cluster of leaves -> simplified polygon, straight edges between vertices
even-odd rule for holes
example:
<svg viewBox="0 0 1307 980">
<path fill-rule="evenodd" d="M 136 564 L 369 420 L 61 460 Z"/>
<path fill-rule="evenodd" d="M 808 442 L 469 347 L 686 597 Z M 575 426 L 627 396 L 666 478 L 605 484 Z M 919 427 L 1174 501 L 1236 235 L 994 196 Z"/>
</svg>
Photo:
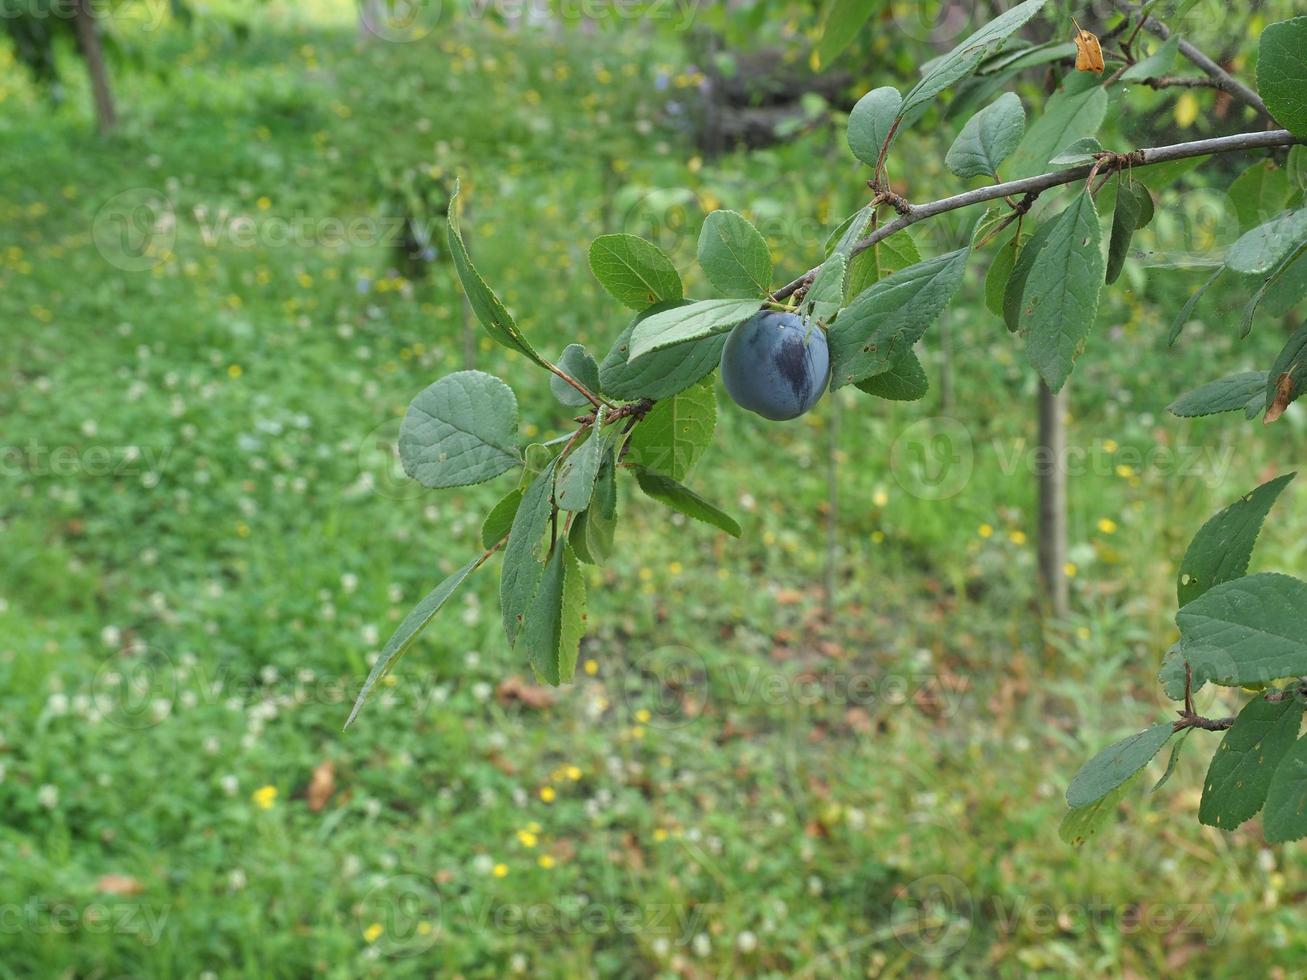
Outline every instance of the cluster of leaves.
<svg viewBox="0 0 1307 980">
<path fill-rule="evenodd" d="M 538 353 L 470 262 L 451 199 L 448 248 L 470 305 L 491 337 L 548 372 L 554 396 L 567 408 L 584 409 L 575 431 L 549 443 L 517 447 L 516 398 L 504 381 L 474 370 L 439 379 L 412 402 L 398 444 L 406 472 L 429 488 L 463 486 L 518 470 L 518 484 L 494 507 L 482 526 L 485 551 L 441 583 L 406 619 L 379 657 L 351 715 L 464 579 L 501 547 L 504 552 L 500 594 L 505 635 L 543 681 L 556 685 L 571 680 L 585 623 L 585 591 L 580 564 L 603 562 L 611 552 L 618 511 L 618 472 L 630 473 L 646 496 L 737 536 L 739 525 L 681 483 L 712 438 L 716 415 L 711 376 L 729 331 L 764 308 L 800 313 L 827 334 L 834 388 L 852 385 L 879 397 L 908 400 L 924 396 L 928 382 L 913 348 L 959 290 L 969 259 L 1016 225 L 988 266 L 985 305 L 1022 339 L 1029 362 L 1054 392 L 1066 383 L 1094 325 L 1102 288 L 1121 275 L 1133 235 L 1154 217 L 1152 193 L 1129 170 L 1137 155 L 1106 152 L 1095 137 L 1110 104 L 1108 87 L 1095 74 L 1072 73 L 1029 127 L 1020 98 L 1001 94 L 965 122 L 944 161 L 962 179 L 1049 174 L 1052 181 L 983 215 L 967 246 L 925 259 L 904 228 L 921 214 L 884 184 L 885 162 L 898 134 L 918 120 L 941 93 L 1002 55 L 1007 40 L 1039 12 L 1047 0 L 1024 0 L 921 69 L 921 79 L 904 94 L 887 86 L 865 94 L 848 116 L 848 142 L 855 157 L 872 168 L 873 199 L 833 230 L 821 265 L 786 287 L 773 287 L 773 260 L 763 236 L 739 213 L 717 210 L 706 217 L 698 244 L 698 262 L 718 297 L 689 301 L 675 265 L 655 245 L 631 235 L 603 235 L 589 248 L 592 272 L 606 291 L 637 314 L 602 361 L 575 343 L 554 363 Z M 1252 493 L 1204 527 L 1185 556 L 1179 589 L 1181 641 L 1162 672 L 1168 694 L 1185 702 L 1179 723 L 1165 722 L 1101 753 L 1072 781 L 1064 837 L 1079 842 L 1095 832 L 1133 778 L 1174 733 L 1224 726 L 1193 713 L 1192 684 L 1271 685 L 1226 736 L 1232 752 L 1217 753 L 1203 819 L 1231 827 L 1270 800 L 1277 839 L 1307 835 L 1307 785 L 1299 774 L 1307 749 L 1285 753 L 1284 777 L 1225 771 L 1248 757 L 1274 768 L 1258 733 L 1270 726 L 1280 738 L 1302 710 L 1298 681 L 1278 687 L 1275 679 L 1307 673 L 1307 584 L 1282 575 L 1245 575 L 1253 544 L 1269 507 L 1288 480 L 1286 476 Z M 1300 176 L 1261 177 L 1254 222 L 1226 256 L 1224 268 L 1262 279 L 1253 305 L 1279 284 L 1298 300 L 1307 234 Z M 1180 401 L 1183 415 L 1265 404 L 1270 419 L 1302 391 L 1306 333 L 1295 338 L 1269 373 L 1236 384 L 1228 379 Z M 1301 74 L 1307 17 L 1267 28 L 1259 70 L 1267 106 L 1301 139 L 1307 127 L 1292 79 Z M 1030 231 L 1025 226 L 1039 192 L 1083 181 L 1068 204 Z M 1169 41 L 1149 58 L 1124 65 L 1118 75 L 1148 78 L 1168 69 L 1177 47 Z M 1106 244 L 1096 196 L 1116 174 L 1111 230 Z M 911 219 L 892 234 L 875 233 L 887 205 Z M 1300 146 L 1287 169 L 1295 175 L 1305 167 Z"/>
</svg>

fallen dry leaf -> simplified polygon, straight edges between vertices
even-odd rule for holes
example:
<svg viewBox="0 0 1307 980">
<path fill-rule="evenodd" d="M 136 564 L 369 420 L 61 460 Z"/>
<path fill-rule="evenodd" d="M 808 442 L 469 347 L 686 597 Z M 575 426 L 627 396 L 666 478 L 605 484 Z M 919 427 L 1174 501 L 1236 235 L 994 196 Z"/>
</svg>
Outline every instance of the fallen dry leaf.
<svg viewBox="0 0 1307 980">
<path fill-rule="evenodd" d="M 335 791 L 334 765 L 331 760 L 325 760 L 314 769 L 307 792 L 307 797 L 309 809 L 314 812 L 320 812 L 326 805 Z"/>
<path fill-rule="evenodd" d="M 114 874 L 102 875 L 97 881 L 96 888 L 101 893 L 119 896 L 131 896 L 140 894 L 144 889 L 140 882 L 130 876 Z"/>
<path fill-rule="evenodd" d="M 498 686 L 496 695 L 501 704 L 509 704 L 515 701 L 534 709 L 543 709 L 553 705 L 555 697 L 552 691 L 547 688 L 528 684 L 521 676 L 513 675 L 503 680 Z"/>
</svg>

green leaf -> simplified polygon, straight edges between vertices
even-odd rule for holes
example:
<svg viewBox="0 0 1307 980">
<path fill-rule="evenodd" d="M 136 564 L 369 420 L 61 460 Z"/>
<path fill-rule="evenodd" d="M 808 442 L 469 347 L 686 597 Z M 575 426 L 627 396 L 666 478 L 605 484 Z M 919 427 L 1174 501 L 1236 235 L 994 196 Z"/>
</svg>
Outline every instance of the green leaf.
<svg viewBox="0 0 1307 980">
<path fill-rule="evenodd" d="M 767 296 L 772 272 L 771 255 L 763 236 L 741 215 L 733 211 L 719 210 L 708 214 L 701 231 L 698 246 L 698 261 L 709 281 L 720 291 L 730 297 Z"/>
<path fill-rule="evenodd" d="M 1298 840 L 1307 834 L 1307 739 L 1299 739 L 1285 754 L 1273 773 L 1266 799 L 1263 820 L 1263 832 L 1268 843 L 1278 843 Z"/>
<path fill-rule="evenodd" d="M 892 86 L 884 86 L 868 92 L 856 103 L 849 116 L 847 136 L 848 144 L 855 157 L 865 164 L 875 167 L 883 147 L 897 118 L 902 102 L 902 95 Z"/>
<path fill-rule="evenodd" d="M 820 38 L 815 50 L 818 68 L 828 66 L 849 44 L 877 7 L 879 0 L 829 0 L 823 17 Z"/>
<path fill-rule="evenodd" d="M 579 649 L 579 642 L 585 631 L 586 613 L 586 596 L 583 576 L 576 558 L 566 541 L 560 539 L 553 547 L 542 574 L 538 590 L 531 603 L 520 637 L 536 676 L 545 682 L 555 686 L 572 681 Z"/>
<path fill-rule="evenodd" d="M 845 218 L 829 236 L 825 244 L 824 254 L 828 257 L 836 253 L 843 254 L 847 258 L 853 246 L 864 234 L 872 218 L 874 209 L 867 205 Z"/>
<path fill-rule="evenodd" d="M 924 261 L 878 281 L 855 298 L 842 312 L 828 334 L 832 363 L 832 390 L 881 373 L 913 347 L 949 301 L 961 282 L 970 248 L 963 249 Z"/>
<path fill-rule="evenodd" d="M 1215 284 L 1225 270 L 1223 266 L 1217 268 L 1215 272 L 1190 296 L 1181 309 L 1171 326 L 1168 337 L 1168 345 L 1174 345 L 1180 334 L 1189 321 L 1197 304 L 1208 289 Z"/>
<path fill-rule="evenodd" d="M 1172 68 L 1178 55 L 1180 34 L 1173 34 L 1158 47 L 1152 54 L 1129 67 L 1121 76 L 1121 81 L 1139 81 L 1164 77 Z"/>
<path fill-rule="evenodd" d="M 1255 815 L 1263 806 L 1277 768 L 1297 739 L 1303 711 L 1302 701 L 1293 696 L 1274 703 L 1259 695 L 1251 700 L 1240 712 L 1212 758 L 1205 781 L 1199 811 L 1199 821 L 1205 825 L 1230 831 Z"/>
<path fill-rule="evenodd" d="M 736 538 L 741 536 L 742 530 L 735 520 L 688 488 L 668 477 L 647 470 L 636 469 L 637 482 L 644 493 L 674 510 L 694 519 L 711 525 Z"/>
<path fill-rule="evenodd" d="M 1186 666 L 1187 662 L 1180 644 L 1176 643 L 1165 654 L 1158 676 L 1158 680 L 1167 698 L 1178 702 L 1184 698 L 1187 677 Z M 1195 693 L 1207 683 L 1199 676 L 1192 679 L 1191 693 Z"/>
<path fill-rule="evenodd" d="M 539 553 L 540 545 L 553 513 L 553 490 L 556 461 L 551 461 L 524 492 L 505 547 L 500 586 L 501 612 L 508 644 L 513 645 L 529 605 L 538 587 L 543 566 Z"/>
<path fill-rule="evenodd" d="M 1009 91 L 968 120 L 946 154 L 945 163 L 949 170 L 959 177 L 968 178 L 984 175 L 997 179 L 999 168 L 1021 142 L 1025 129 L 1025 112 L 1019 97 Z"/>
<path fill-rule="evenodd" d="M 1267 372 L 1239 372 L 1208 383 L 1179 397 L 1168 406 L 1166 410 L 1179 417 L 1199 417 L 1226 412 L 1243 410 L 1254 395 L 1260 396 L 1266 389 Z"/>
<path fill-rule="evenodd" d="M 1130 787 L 1138 777 L 1136 773 L 1099 799 L 1084 806 L 1071 809 L 1064 816 L 1059 827 L 1059 836 L 1062 841 L 1073 846 L 1079 847 L 1098 834 L 1109 819 L 1115 812 Z"/>
<path fill-rule="evenodd" d="M 1261 35 L 1257 70 L 1258 91 L 1270 112 L 1279 124 L 1301 138 L 1307 138 L 1307 17 L 1297 17 L 1267 26 Z"/>
<path fill-rule="evenodd" d="M 427 488 L 445 488 L 485 482 L 522 462 L 517 446 L 517 405 L 512 391 L 502 380 L 483 372 L 472 370 L 450 374 L 424 389 L 411 403 L 401 426 L 397 447 L 406 473 Z"/>
<path fill-rule="evenodd" d="M 570 344 L 563 352 L 559 359 L 557 367 L 580 383 L 592 393 L 599 391 L 599 370 L 592 355 L 580 344 Z M 590 406 L 590 400 L 570 384 L 551 373 L 550 378 L 551 392 L 561 404 L 570 407 Z"/>
<path fill-rule="evenodd" d="M 1300 249 L 1298 253 L 1292 254 L 1288 260 L 1271 275 L 1261 288 L 1263 295 L 1263 306 L 1271 316 L 1283 316 L 1307 296 L 1307 249 Z"/>
<path fill-rule="evenodd" d="M 683 295 L 682 282 L 671 260 L 655 245 L 639 237 L 627 234 L 613 234 L 597 237 L 589 248 L 589 262 L 592 272 L 600 285 L 621 303 L 638 311 L 659 303 L 680 300 Z"/>
<path fill-rule="evenodd" d="M 1179 606 L 1183 607 L 1216 586 L 1244 577 L 1265 519 L 1285 489 L 1296 477 L 1296 472 L 1290 472 L 1266 482 L 1245 494 L 1208 520 L 1191 540 L 1177 574 L 1177 594 Z"/>
<path fill-rule="evenodd" d="M 679 303 L 674 306 L 660 304 L 639 315 L 625 329 L 599 367 L 600 391 L 612 397 L 629 400 L 644 398 L 658 400 L 671 397 L 702 380 L 718 366 L 727 334 L 721 333 L 695 341 L 683 343 L 647 355 L 634 362 L 628 361 L 630 339 L 636 325 L 648 317 L 687 304 Z"/>
<path fill-rule="evenodd" d="M 385 646 L 375 662 L 358 696 L 344 727 L 348 728 L 358 715 L 373 687 L 409 649 L 417 637 L 422 632 L 461 584 L 481 562 L 482 558 L 478 556 L 449 576 L 425 597 L 416 606 L 405 618 Z"/>
<path fill-rule="evenodd" d="M 1172 722 L 1161 722 L 1104 749 L 1085 764 L 1073 777 L 1066 792 L 1067 803 L 1073 808 L 1084 807 L 1108 795 L 1145 767 L 1174 733 Z"/>
<path fill-rule="evenodd" d="M 1053 391 L 1059 391 L 1069 376 L 1093 325 L 1104 277 L 1099 220 L 1092 196 L 1086 190 L 1054 221 L 1048 239 L 1035 257 L 1023 288 L 1018 322 L 1020 331 L 1025 338 L 1028 359 Z"/>
<path fill-rule="evenodd" d="M 696 302 L 654 314 L 636 323 L 630 337 L 628 365 L 649 354 L 679 344 L 727 332 L 759 311 L 760 305 L 757 300 L 717 299 Z"/>
<path fill-rule="evenodd" d="M 1151 194 L 1142 182 L 1122 181 L 1118 177 L 1118 183 L 1105 279 L 1108 284 L 1114 283 L 1121 273 L 1134 233 L 1150 223 L 1154 214 L 1154 204 Z"/>
<path fill-rule="evenodd" d="M 510 531 L 523 496 L 522 488 L 514 488 L 496 503 L 482 523 L 481 538 L 484 548 L 488 549 L 496 545 Z"/>
<path fill-rule="evenodd" d="M 988 310 L 996 316 L 1002 317 L 1004 310 L 1004 297 L 1007 285 L 1012 275 L 1018 251 L 1029 241 L 1029 236 L 1022 235 L 1018 242 L 1018 233 L 1014 233 L 1010 241 L 998 249 L 987 272 L 985 280 L 985 303 Z"/>
<path fill-rule="evenodd" d="M 462 237 L 457 216 L 457 202 L 460 185 L 456 182 L 453 194 L 450 199 L 447 216 L 449 248 L 456 271 L 473 311 L 489 335 L 498 343 L 523 354 L 543 367 L 545 362 L 525 338 L 502 303 L 473 266 Z"/>
<path fill-rule="evenodd" d="M 873 284 L 886 276 L 921 262 L 921 257 L 914 241 L 907 231 L 901 231 L 862 251 L 849 260 L 844 293 L 846 303 L 862 293 Z"/>
<path fill-rule="evenodd" d="M 1049 100 L 1043 112 L 1037 116 L 1028 128 L 1022 141 L 1010 159 L 1008 178 L 1023 178 L 1043 173 L 1056 153 L 1081 138 L 1095 135 L 1104 120 L 1108 104 L 1107 92 L 1090 73 L 1073 73 Z"/>
<path fill-rule="evenodd" d="M 924 76 L 906 95 L 899 113 L 899 118 L 905 118 L 922 108 L 948 87 L 973 72 L 983 59 L 1039 12 L 1047 0 L 1026 0 L 983 26 L 951 51 L 931 64 Z"/>
<path fill-rule="evenodd" d="M 1161 789 L 1170 779 L 1174 773 L 1181 752 L 1194 728 L 1185 728 L 1180 734 L 1173 745 L 1167 765 L 1162 775 L 1154 785 L 1150 792 L 1154 793 Z"/>
<path fill-rule="evenodd" d="M 711 380 L 707 380 L 669 399 L 659 401 L 631 433 L 626 460 L 633 465 L 664 474 L 678 480 L 683 479 L 711 443 L 716 421 L 716 401 L 714 385 Z"/>
<path fill-rule="evenodd" d="M 575 512 L 583 511 L 589 506 L 604 451 L 608 447 L 601 431 L 604 411 L 602 407 L 596 411 L 596 418 L 588 437 L 563 460 L 558 469 L 555 490 L 555 502 L 560 509 Z"/>
<path fill-rule="evenodd" d="M 901 401 L 914 401 L 925 397 L 929 388 L 929 382 L 924 369 L 913 350 L 909 350 L 906 354 L 893 363 L 888 371 L 875 375 L 857 383 L 856 387 L 869 394 L 890 400 Z"/>
<path fill-rule="evenodd" d="M 1289 181 L 1285 171 L 1276 165 L 1273 160 L 1263 160 L 1253 164 L 1235 179 L 1229 187 L 1228 195 L 1238 217 L 1241 231 L 1247 231 L 1283 213 L 1290 202 Z"/>
<path fill-rule="evenodd" d="M 1223 582 L 1183 606 L 1176 615 L 1184 650 L 1195 676 L 1228 686 L 1266 683 L 1279 678 L 1307 674 L 1307 583 L 1283 574 L 1263 573 Z"/>
<path fill-rule="evenodd" d="M 1052 165 L 1065 167 L 1092 164 L 1096 159 L 1094 154 L 1102 152 L 1102 145 L 1095 136 L 1086 136 L 1078 139 L 1063 148 L 1047 161 Z"/>
<path fill-rule="evenodd" d="M 1052 234 L 1056 229 L 1057 221 L 1053 220 L 1040 225 L 1029 237 L 1028 241 L 1024 240 L 1016 257 L 1013 268 L 1008 277 L 1003 296 L 1003 317 L 1008 330 L 1016 333 L 1020 324 L 1021 304 L 1024 290 L 1035 261 Z"/>
<path fill-rule="evenodd" d="M 1307 241 L 1307 207 L 1283 215 L 1243 234 L 1228 251 L 1226 257 L 1226 266 L 1236 272 L 1254 275 L 1263 275 L 1270 272 L 1293 252 Z"/>
<path fill-rule="evenodd" d="M 827 324 L 843 305 L 846 260 L 844 254 L 834 253 L 823 263 L 805 297 L 806 306 L 812 316 Z"/>
<path fill-rule="evenodd" d="M 591 564 L 602 564 L 611 555 L 617 516 L 617 500 L 615 448 L 609 448 L 602 461 L 590 507 L 576 516 L 569 539 L 581 560 Z"/>
</svg>

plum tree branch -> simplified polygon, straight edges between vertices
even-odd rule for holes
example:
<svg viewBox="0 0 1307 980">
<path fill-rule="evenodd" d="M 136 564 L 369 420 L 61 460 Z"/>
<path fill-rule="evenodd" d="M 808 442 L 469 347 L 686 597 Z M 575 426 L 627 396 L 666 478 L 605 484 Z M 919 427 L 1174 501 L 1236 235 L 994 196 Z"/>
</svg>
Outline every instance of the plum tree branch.
<svg viewBox="0 0 1307 980">
<path fill-rule="evenodd" d="M 1178 49 L 1186 58 L 1213 79 L 1217 87 L 1243 102 L 1268 119 L 1275 121 L 1262 100 L 1254 90 L 1227 72 L 1222 67 L 1187 40 L 1181 38 L 1178 42 Z M 1142 23 L 1145 30 L 1164 41 L 1170 38 L 1172 32 L 1165 24 L 1150 16 L 1145 16 Z M 1118 4 L 1122 9 L 1131 15 L 1138 15 L 1140 11 L 1127 4 Z"/>
<path fill-rule="evenodd" d="M 890 236 L 918 222 L 958 209 L 1018 195 L 1036 196 L 1051 188 L 1084 180 L 1096 173 L 1109 173 L 1123 169 L 1157 164 L 1195 157 L 1266 148 L 1289 146 L 1302 141 L 1285 129 L 1229 135 L 1154 148 L 1144 148 L 1121 154 L 1111 153 L 1100 154 L 1097 162 L 979 188 L 946 198 L 919 205 L 908 205 L 894 220 L 876 229 L 853 245 L 848 257 L 858 254 Z M 818 270 L 818 265 L 772 294 L 778 301 L 790 296 L 798 289 L 811 283 Z"/>
</svg>

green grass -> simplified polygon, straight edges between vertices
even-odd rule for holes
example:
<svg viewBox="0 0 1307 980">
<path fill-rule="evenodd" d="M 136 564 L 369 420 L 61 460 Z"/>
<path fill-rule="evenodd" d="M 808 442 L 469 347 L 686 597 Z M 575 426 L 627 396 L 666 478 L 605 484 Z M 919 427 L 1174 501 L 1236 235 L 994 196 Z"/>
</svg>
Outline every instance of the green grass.
<svg viewBox="0 0 1307 980">
<path fill-rule="evenodd" d="M 1124 821 L 1081 853 L 1056 839 L 1066 779 L 1099 746 L 1165 716 L 1155 669 L 1174 636 L 1174 570 L 1189 536 L 1214 510 L 1303 455 L 1300 411 L 1266 434 L 1233 417 L 1189 423 L 1163 413 L 1172 397 L 1215 375 L 1271 360 L 1283 325 L 1266 316 L 1246 343 L 1233 337 L 1243 293 L 1217 290 L 1174 351 L 1164 345 L 1170 317 L 1199 274 L 1139 269 L 1109 297 L 1073 381 L 1072 441 L 1089 459 L 1071 485 L 1074 617 L 1047 636 L 1035 616 L 1034 385 L 1018 345 L 982 307 L 979 260 L 950 325 L 956 449 L 972 448 L 956 494 L 933 500 L 907 466 L 923 420 L 941 415 L 937 331 L 923 346 L 934 389 L 926 402 L 896 406 L 844 391 L 796 424 L 771 426 L 721 401 L 718 439 L 689 482 L 742 520 L 740 543 L 651 507 L 624 484 L 618 557 L 590 578 L 588 669 L 543 708 L 515 701 L 499 684 L 530 673 L 504 649 L 494 563 L 474 577 L 346 735 L 339 730 L 373 655 L 412 603 L 478 549 L 479 523 L 504 486 L 431 494 L 403 481 L 384 451 L 411 396 L 464 361 L 463 301 L 443 260 L 425 283 L 397 279 L 384 246 L 325 244 L 325 222 L 379 218 L 385 165 L 463 176 L 470 244 L 479 266 L 545 353 L 578 339 L 602 355 L 626 317 L 590 280 L 584 249 L 601 231 L 654 229 L 695 291 L 705 288 L 691 262 L 701 207 L 738 207 L 766 228 L 782 272 L 803 272 L 862 190 L 837 127 L 817 127 L 784 147 L 702 162 L 665 104 L 696 84 L 674 39 L 605 33 L 585 41 L 461 25 L 422 45 L 363 43 L 340 8 L 325 26 L 276 3 L 247 36 L 216 16 L 186 33 L 133 34 L 145 67 L 118 72 L 124 124 L 108 141 L 93 137 L 73 64 L 68 105 L 54 114 L 6 63 L 0 169 L 0 409 L 8 421 L 0 536 L 0 976 L 335 976 L 972 975 L 1235 974 L 1254 961 L 1292 972 L 1303 957 L 1298 849 L 1263 846 L 1256 823 L 1226 835 L 1196 825 L 1197 798 L 1212 739 L 1198 732 L 1167 787 L 1127 798 Z M 96 216 L 115 195 L 141 187 L 170 201 L 177 238 L 150 270 L 124 272 L 95 247 Z M 567 425 L 542 373 L 478 335 L 475 363 L 514 386 L 528 438 L 548 439 Z M 1301 487 L 1289 491 L 1259 545 L 1258 569 L 1302 570 Z M 948 191 L 936 134 L 905 136 L 916 198 Z M 824 605 L 828 450 L 834 437 L 839 490 L 834 618 Z M 1172 248 L 1205 191 L 1172 192 L 1153 247 Z M 330 760 L 335 791 L 321 811 L 307 805 L 311 772 Z M 258 228 L 253 246 L 211 229 L 224 213 Z M 928 255 L 950 246 L 939 228 L 917 236 Z M 311 229 L 293 245 L 267 239 L 285 225 Z M 670 190 L 693 203 L 667 210 L 657 196 Z M 913 912 L 956 912 L 952 926 Z"/>
</svg>

